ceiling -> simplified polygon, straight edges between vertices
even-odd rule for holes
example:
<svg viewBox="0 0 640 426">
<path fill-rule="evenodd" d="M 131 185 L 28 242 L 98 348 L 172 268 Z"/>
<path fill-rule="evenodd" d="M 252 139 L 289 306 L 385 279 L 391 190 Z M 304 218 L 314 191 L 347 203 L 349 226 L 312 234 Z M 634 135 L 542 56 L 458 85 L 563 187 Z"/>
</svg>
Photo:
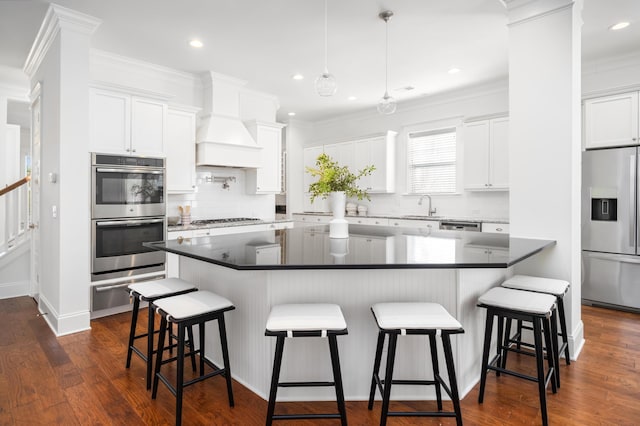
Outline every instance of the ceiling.
<svg viewBox="0 0 640 426">
<path fill-rule="evenodd" d="M 57 4 L 98 18 L 103 21 L 92 38 L 92 47 L 187 72 L 198 73 L 211 70 L 246 80 L 249 88 L 276 95 L 280 102 L 279 121 L 286 121 L 288 112 L 296 112 L 296 118 L 305 121 L 316 121 L 360 110 L 373 109 L 385 90 L 385 24 L 377 15 L 381 10 L 390 9 L 395 13 L 389 22 L 389 93 L 400 102 L 504 78 L 508 71 L 506 11 L 499 0 L 328 0 L 328 69 L 336 77 L 339 91 L 332 97 L 320 97 L 315 93 L 314 80 L 324 69 L 324 0 L 55 0 Z M 640 52 L 640 0 L 584 0 L 582 50 L 583 62 Z M 0 65 L 22 68 L 50 2 L 45 0 L 0 1 Z M 625 19 L 633 24 L 622 31 L 609 31 L 608 27 Z M 205 46 L 196 50 L 187 44 L 193 38 L 201 39 Z M 291 78 L 297 72 L 305 78 L 296 82 Z M 455 74 L 447 73 L 453 66 L 462 70 Z"/>
</svg>

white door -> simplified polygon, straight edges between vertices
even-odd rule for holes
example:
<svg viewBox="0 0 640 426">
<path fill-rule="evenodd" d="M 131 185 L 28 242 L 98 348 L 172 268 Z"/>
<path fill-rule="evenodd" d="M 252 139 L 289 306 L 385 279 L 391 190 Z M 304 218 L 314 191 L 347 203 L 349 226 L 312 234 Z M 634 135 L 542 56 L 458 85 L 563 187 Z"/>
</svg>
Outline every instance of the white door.
<svg viewBox="0 0 640 426">
<path fill-rule="evenodd" d="M 37 301 L 39 300 L 40 280 L 39 282 L 40 272 L 39 254 L 40 244 L 39 219 L 40 204 L 41 152 L 41 102 L 38 84 L 34 91 L 35 98 L 31 106 L 32 124 L 32 148 L 31 179 L 30 183 L 31 193 L 30 220 L 31 236 L 31 264 L 30 295 Z"/>
<path fill-rule="evenodd" d="M 464 188 L 469 190 L 488 189 L 489 179 L 488 173 L 489 155 L 489 125 L 488 121 L 480 121 L 465 124 L 464 129 Z"/>
<path fill-rule="evenodd" d="M 490 188 L 495 189 L 508 189 L 509 185 L 508 173 L 509 147 L 509 117 L 494 119 L 490 121 L 490 147 L 491 151 L 490 158 Z"/>
<path fill-rule="evenodd" d="M 638 144 L 638 92 L 631 92 L 622 94 L 592 99 L 585 101 L 585 148 L 591 148 L 634 145 Z"/>
</svg>

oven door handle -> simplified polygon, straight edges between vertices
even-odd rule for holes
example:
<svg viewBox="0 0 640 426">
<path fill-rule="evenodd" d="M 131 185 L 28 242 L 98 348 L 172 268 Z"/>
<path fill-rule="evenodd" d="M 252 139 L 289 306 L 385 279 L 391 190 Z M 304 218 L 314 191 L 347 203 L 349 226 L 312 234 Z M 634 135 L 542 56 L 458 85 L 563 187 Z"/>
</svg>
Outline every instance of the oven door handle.
<svg viewBox="0 0 640 426">
<path fill-rule="evenodd" d="M 129 286 L 129 283 L 125 283 L 121 284 L 104 286 L 99 286 L 101 287 L 96 286 L 95 289 L 96 292 L 103 292 L 112 290 L 120 288 L 124 288 Z"/>
<path fill-rule="evenodd" d="M 135 220 L 113 221 L 97 221 L 95 225 L 99 227 L 104 226 L 127 225 L 139 225 L 159 223 L 163 223 L 165 219 L 152 219 L 148 220 Z"/>
<path fill-rule="evenodd" d="M 121 168 L 123 169 L 113 168 L 97 168 L 96 171 L 102 173 L 125 173 L 148 174 L 155 174 L 160 175 L 164 173 L 164 170 L 135 169 L 127 169 Z"/>
</svg>

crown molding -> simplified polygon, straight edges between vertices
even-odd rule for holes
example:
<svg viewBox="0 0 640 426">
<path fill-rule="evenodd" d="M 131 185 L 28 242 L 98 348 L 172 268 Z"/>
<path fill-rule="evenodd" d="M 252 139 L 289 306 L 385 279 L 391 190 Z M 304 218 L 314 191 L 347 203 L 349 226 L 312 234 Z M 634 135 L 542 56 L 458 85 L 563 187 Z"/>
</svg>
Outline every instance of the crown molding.
<svg viewBox="0 0 640 426">
<path fill-rule="evenodd" d="M 144 89 L 136 88 L 106 81 L 92 80 L 89 85 L 92 88 L 117 92 L 129 95 L 155 99 L 156 100 L 165 102 L 170 100 L 174 96 L 171 94 L 152 91 Z"/>
<path fill-rule="evenodd" d="M 90 35 L 94 33 L 102 21 L 94 17 L 51 3 L 39 30 L 23 67 L 24 72 L 31 78 L 41 63 L 61 29 L 69 30 L 81 34 Z"/>
<path fill-rule="evenodd" d="M 534 20 L 572 8 L 575 4 L 579 4 L 581 9 L 582 4 L 582 0 L 499 0 L 507 10 L 508 14 L 508 26 L 514 26 Z"/>
</svg>

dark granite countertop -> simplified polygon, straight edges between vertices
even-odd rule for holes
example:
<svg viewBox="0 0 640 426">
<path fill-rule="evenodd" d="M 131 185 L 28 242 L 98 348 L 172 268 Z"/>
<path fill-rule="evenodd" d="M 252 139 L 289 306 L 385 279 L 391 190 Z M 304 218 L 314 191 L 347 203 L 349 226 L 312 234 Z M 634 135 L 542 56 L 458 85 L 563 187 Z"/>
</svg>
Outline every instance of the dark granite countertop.
<svg viewBox="0 0 640 426">
<path fill-rule="evenodd" d="M 416 268 L 439 269 L 475 268 L 507 268 L 555 244 L 554 240 L 515 238 L 508 235 L 458 231 L 427 231 L 423 229 L 349 225 L 349 239 L 329 239 L 329 225 L 300 227 L 275 231 L 250 232 L 241 234 L 188 238 L 169 241 L 144 243 L 148 247 L 239 270 L 333 269 L 393 269 Z M 265 249 L 270 251 L 267 257 Z"/>
</svg>

